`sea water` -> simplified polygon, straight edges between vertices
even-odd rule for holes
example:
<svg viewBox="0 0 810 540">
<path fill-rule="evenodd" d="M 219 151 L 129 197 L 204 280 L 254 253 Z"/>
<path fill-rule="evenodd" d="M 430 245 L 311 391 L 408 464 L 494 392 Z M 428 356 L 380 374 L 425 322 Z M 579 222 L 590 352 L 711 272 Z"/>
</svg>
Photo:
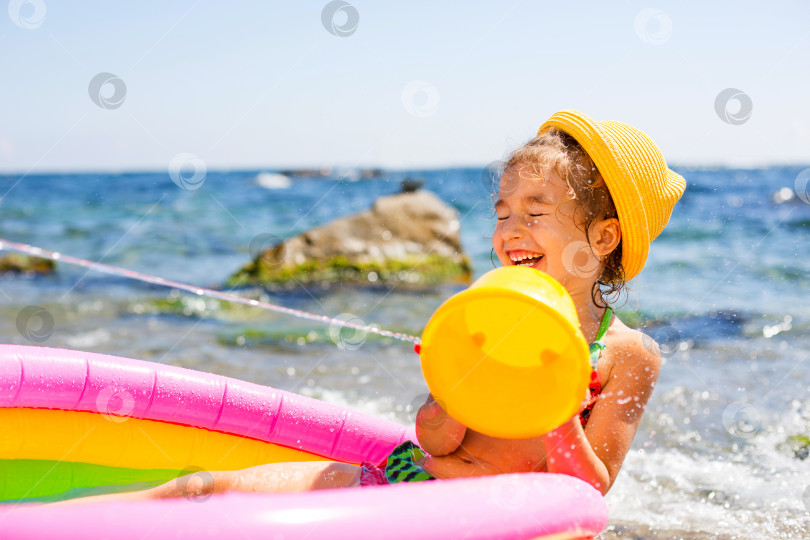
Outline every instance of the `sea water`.
<svg viewBox="0 0 810 540">
<path fill-rule="evenodd" d="M 785 200 L 783 188 L 802 190 L 802 166 L 748 170 L 679 168 L 689 185 L 667 228 L 653 244 L 644 273 L 630 284 L 618 310 L 623 319 L 653 336 L 662 346 L 664 361 L 661 376 L 633 445 L 607 501 L 612 521 L 603 538 L 809 538 L 810 530 L 810 462 L 796 437 L 810 435 L 810 207 L 801 196 Z M 460 213 L 462 242 L 478 276 L 494 266 L 490 259 L 491 236 L 495 223 L 486 171 L 471 169 L 384 172 L 379 178 L 363 179 L 359 175 L 294 178 L 290 183 L 261 184 L 255 177 L 265 171 L 209 172 L 198 190 L 180 189 L 165 172 L 117 174 L 0 175 L 0 237 L 204 287 L 220 287 L 226 278 L 249 260 L 251 241 L 288 237 L 334 218 L 368 208 L 377 197 L 396 193 L 403 178 L 416 176 Z M 335 328 L 245 306 L 232 305 L 60 263 L 55 274 L 39 277 L 6 275 L 0 278 L 0 342 L 84 350 L 142 359 L 222 374 L 308 395 L 404 423 L 411 422 L 427 391 L 410 344 Z M 420 291 L 380 288 L 309 288 L 281 294 L 246 288 L 236 292 L 289 307 L 419 335 L 435 307 L 460 288 L 449 286 Z M 33 328 L 19 323 L 29 305 L 45 309 L 53 321 L 52 328 Z"/>
</svg>

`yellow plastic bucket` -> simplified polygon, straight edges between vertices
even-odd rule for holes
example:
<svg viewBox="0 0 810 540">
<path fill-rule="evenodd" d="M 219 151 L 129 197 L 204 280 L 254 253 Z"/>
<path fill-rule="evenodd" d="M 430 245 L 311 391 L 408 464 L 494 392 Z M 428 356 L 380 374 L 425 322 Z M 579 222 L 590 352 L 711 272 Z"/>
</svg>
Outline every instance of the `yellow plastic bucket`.
<svg viewBox="0 0 810 540">
<path fill-rule="evenodd" d="M 567 291 L 549 275 L 531 268 L 512 266 L 492 270 L 478 279 L 467 289 L 453 296 L 438 308 L 429 321 L 423 333 L 420 353 L 423 373 L 432 394 L 451 416 L 475 431 L 501 438 L 526 438 L 541 435 L 561 425 L 579 411 L 590 379 L 589 349 L 580 329 L 575 307 Z"/>
</svg>

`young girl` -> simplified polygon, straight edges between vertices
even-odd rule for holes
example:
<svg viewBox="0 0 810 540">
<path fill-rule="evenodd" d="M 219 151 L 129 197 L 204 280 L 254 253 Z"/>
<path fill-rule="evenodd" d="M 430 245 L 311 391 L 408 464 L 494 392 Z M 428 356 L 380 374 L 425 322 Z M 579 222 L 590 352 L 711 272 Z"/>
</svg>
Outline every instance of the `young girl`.
<svg viewBox="0 0 810 540">
<path fill-rule="evenodd" d="M 588 400 L 579 416 L 541 437 L 519 440 L 496 439 L 471 431 L 447 415 L 435 401 L 429 399 L 417 416 L 417 438 L 428 456 L 421 462 L 426 472 L 438 478 L 533 471 L 565 473 L 585 480 L 605 494 L 611 488 L 629 448 L 660 371 L 660 355 L 654 341 L 622 323 L 607 305 L 606 296 L 615 295 L 643 268 L 651 241 L 662 231 L 685 187 L 684 179 L 668 169 L 656 145 L 639 130 L 618 122 L 595 122 L 577 111 L 561 111 L 541 126 L 537 137 L 508 157 L 495 204 L 498 219 L 493 238 L 493 249 L 502 265 L 530 266 L 548 273 L 565 287 L 573 299 L 584 336 L 591 344 L 592 374 Z"/>
<path fill-rule="evenodd" d="M 191 475 L 146 491 L 96 497 L 92 500 L 187 496 L 232 491 L 297 491 L 520 472 L 552 472 L 573 475 L 588 482 L 605 494 L 611 487 L 629 448 L 660 371 L 660 356 L 655 342 L 620 322 L 609 307 L 606 298 L 616 294 L 643 268 L 651 241 L 662 231 L 685 187 L 684 179 L 668 169 L 656 145 L 640 131 L 620 122 L 596 122 L 577 111 L 561 111 L 541 126 L 538 136 L 512 154 L 505 165 L 495 206 L 498 221 L 493 236 L 493 250 L 502 265 L 532 266 L 551 275 L 568 290 L 576 306 L 582 332 L 591 345 L 592 374 L 589 395 L 580 414 L 548 434 L 528 439 L 499 439 L 475 432 L 447 415 L 432 397 L 418 410 L 415 434 L 423 451 L 408 441 L 393 451 L 386 464 L 357 466 L 331 462 L 266 464 L 239 471 L 222 471 Z"/>
</svg>

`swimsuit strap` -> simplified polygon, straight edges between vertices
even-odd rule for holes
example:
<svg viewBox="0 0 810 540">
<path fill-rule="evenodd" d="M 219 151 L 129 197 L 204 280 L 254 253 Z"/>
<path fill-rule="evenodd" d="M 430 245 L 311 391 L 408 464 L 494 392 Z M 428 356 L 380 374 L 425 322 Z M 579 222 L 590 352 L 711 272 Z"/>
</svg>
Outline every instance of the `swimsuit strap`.
<svg viewBox="0 0 810 540">
<path fill-rule="evenodd" d="M 601 392 L 602 388 L 598 375 L 597 368 L 597 364 L 602 351 L 605 349 L 606 345 L 604 339 L 611 321 L 613 313 L 611 308 L 607 307 L 605 311 L 603 318 L 595 339 L 590 345 L 590 350 L 591 378 L 589 386 L 589 398 L 586 405 L 580 414 L 580 420 L 583 427 L 587 424 L 591 411 L 595 404 L 598 396 Z"/>
<path fill-rule="evenodd" d="M 596 336 L 594 340 L 590 345 L 590 362 L 592 370 L 596 370 L 597 362 L 602 351 L 606 346 L 604 339 L 612 319 L 613 312 L 611 308 L 607 307 Z"/>
</svg>

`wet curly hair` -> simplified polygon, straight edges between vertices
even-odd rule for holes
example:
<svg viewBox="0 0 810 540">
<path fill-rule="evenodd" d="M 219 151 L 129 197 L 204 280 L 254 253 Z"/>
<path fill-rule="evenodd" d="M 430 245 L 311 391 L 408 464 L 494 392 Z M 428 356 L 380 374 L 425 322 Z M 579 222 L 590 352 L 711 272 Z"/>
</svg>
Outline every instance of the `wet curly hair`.
<svg viewBox="0 0 810 540">
<path fill-rule="evenodd" d="M 566 184 L 572 197 L 578 201 L 574 218 L 576 223 L 585 233 L 589 244 L 589 227 L 595 221 L 612 218 L 618 218 L 617 210 L 604 179 L 591 159 L 577 141 L 570 135 L 560 130 L 552 128 L 537 136 L 510 154 L 503 166 L 503 171 L 519 167 L 533 175 L 542 176 L 544 168 L 552 168 Z M 602 271 L 594 286 L 592 297 L 595 304 L 599 305 L 598 292 L 608 304 L 614 303 L 620 296 L 626 285 L 622 263 L 622 241 L 609 255 L 601 259 Z"/>
</svg>

